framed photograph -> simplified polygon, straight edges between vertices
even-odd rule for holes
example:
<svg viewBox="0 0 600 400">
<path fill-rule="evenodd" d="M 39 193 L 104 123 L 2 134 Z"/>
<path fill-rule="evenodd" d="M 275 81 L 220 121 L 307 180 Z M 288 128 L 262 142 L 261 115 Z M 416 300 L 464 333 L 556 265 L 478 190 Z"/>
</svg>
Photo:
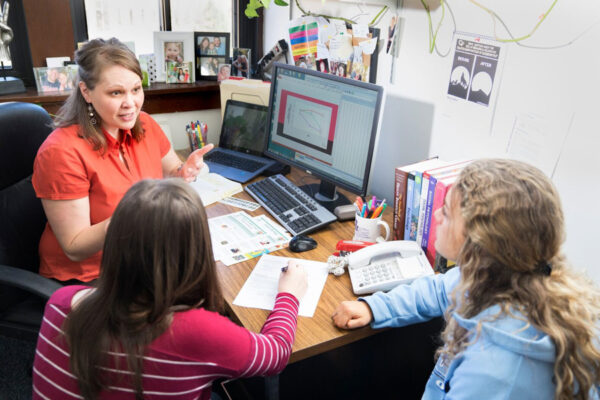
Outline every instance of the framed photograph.
<svg viewBox="0 0 600 400">
<path fill-rule="evenodd" d="M 251 58 L 250 49 L 246 48 L 234 48 L 233 51 L 231 74 L 231 76 L 235 76 L 240 77 L 249 78 L 250 70 L 250 62 Z"/>
<path fill-rule="evenodd" d="M 220 64 L 218 68 L 218 74 L 217 79 L 218 81 L 222 81 L 228 79 L 230 79 L 229 78 L 231 74 L 231 64 Z"/>
<path fill-rule="evenodd" d="M 74 88 L 74 84 L 77 73 L 77 66 L 73 65 L 58 67 L 50 67 L 52 68 L 45 67 L 33 68 L 38 92 L 49 92 L 58 91 L 63 92 L 72 90 Z"/>
<path fill-rule="evenodd" d="M 207 79 L 212 80 L 216 79 L 217 73 L 212 74 L 212 68 L 208 72 L 205 67 L 216 58 L 219 60 L 219 64 L 229 63 L 230 35 L 228 32 L 194 32 L 194 39 L 196 62 L 196 79 Z"/>
<path fill-rule="evenodd" d="M 191 62 L 193 71 L 195 67 L 194 35 L 193 32 L 182 32 L 160 31 L 154 33 L 154 50 L 156 57 L 156 64 L 157 82 L 166 82 L 166 65 L 167 61 L 178 62 L 176 63 Z"/>
<path fill-rule="evenodd" d="M 180 62 L 166 61 L 166 83 L 190 83 L 194 82 L 194 70 L 191 62 Z"/>
<path fill-rule="evenodd" d="M 211 80 L 216 80 L 219 73 L 219 66 L 228 62 L 228 59 L 224 57 L 208 56 L 200 57 L 199 60 L 200 61 L 199 68 L 200 79 Z"/>
</svg>

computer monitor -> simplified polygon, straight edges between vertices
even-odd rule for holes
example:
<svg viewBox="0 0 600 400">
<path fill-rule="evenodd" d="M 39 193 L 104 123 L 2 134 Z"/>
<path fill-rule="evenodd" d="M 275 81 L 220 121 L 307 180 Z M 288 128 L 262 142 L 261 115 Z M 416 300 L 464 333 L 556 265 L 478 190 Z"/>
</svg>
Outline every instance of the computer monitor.
<svg viewBox="0 0 600 400">
<path fill-rule="evenodd" d="M 269 106 L 269 123 L 268 138 L 265 154 L 281 162 L 298 168 L 321 179 L 320 185 L 309 185 L 301 188 L 326 208 L 333 210 L 337 205 L 349 203 L 348 199 L 335 191 L 336 186 L 361 195 L 366 193 L 374 146 L 383 90 L 380 86 L 280 63 L 275 63 L 273 73 Z"/>
</svg>

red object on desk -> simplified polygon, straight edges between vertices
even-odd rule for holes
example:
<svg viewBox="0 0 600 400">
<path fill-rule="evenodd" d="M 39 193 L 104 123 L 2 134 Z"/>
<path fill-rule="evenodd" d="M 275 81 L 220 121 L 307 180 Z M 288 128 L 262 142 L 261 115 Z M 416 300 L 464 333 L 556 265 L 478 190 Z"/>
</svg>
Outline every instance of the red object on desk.
<svg viewBox="0 0 600 400">
<path fill-rule="evenodd" d="M 353 240 L 339 240 L 336 245 L 336 249 L 339 253 L 339 251 L 353 252 L 368 246 L 375 244 L 374 242 L 361 241 Z"/>
</svg>

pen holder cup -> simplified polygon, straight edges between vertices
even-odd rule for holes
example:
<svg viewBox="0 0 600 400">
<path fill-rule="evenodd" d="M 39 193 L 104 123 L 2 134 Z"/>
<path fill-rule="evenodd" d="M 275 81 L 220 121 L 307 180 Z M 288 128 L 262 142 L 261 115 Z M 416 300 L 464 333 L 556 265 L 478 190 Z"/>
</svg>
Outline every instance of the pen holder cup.
<svg viewBox="0 0 600 400">
<path fill-rule="evenodd" d="M 390 230 L 389 225 L 384 221 L 382 221 L 382 216 L 374 218 L 365 218 L 356 213 L 355 218 L 355 231 L 353 240 L 358 240 L 372 242 L 381 242 L 389 240 Z M 385 236 L 380 235 L 381 231 L 380 227 L 385 228 Z"/>
</svg>

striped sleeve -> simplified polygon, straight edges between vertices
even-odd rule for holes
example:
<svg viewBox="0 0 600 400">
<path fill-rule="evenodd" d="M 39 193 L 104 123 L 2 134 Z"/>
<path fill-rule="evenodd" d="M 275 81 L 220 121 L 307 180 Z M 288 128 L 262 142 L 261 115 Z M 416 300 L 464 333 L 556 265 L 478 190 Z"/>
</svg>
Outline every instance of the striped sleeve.
<svg viewBox="0 0 600 400">
<path fill-rule="evenodd" d="M 250 333 L 251 337 L 251 349 L 250 362 L 247 368 L 242 374 L 242 376 L 266 375 L 273 375 L 282 371 L 285 367 L 290 357 L 295 336 L 299 303 L 295 296 L 288 293 L 279 293 L 276 298 L 274 307 L 272 311 L 264 324 L 260 334 Z"/>
</svg>

